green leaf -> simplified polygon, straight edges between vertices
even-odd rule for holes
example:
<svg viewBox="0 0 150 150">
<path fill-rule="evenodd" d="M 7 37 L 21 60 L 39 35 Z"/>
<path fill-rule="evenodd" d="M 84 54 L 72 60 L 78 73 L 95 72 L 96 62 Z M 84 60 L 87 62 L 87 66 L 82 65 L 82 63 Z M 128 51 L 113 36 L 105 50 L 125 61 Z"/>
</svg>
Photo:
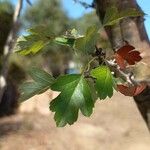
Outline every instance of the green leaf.
<svg viewBox="0 0 150 150">
<path fill-rule="evenodd" d="M 113 25 L 113 21 L 116 20 L 117 16 L 118 18 L 118 11 L 116 7 L 110 7 L 106 9 L 106 13 L 103 21 L 103 26 L 112 25 Z"/>
<path fill-rule="evenodd" d="M 54 37 L 54 32 L 53 34 L 49 26 L 41 25 L 37 26 L 36 26 L 27 30 L 28 32 L 34 35 L 37 35 L 44 38 L 47 37 L 51 36 L 52 34 Z"/>
<path fill-rule="evenodd" d="M 109 7 L 106 11 L 106 12 L 103 22 L 103 26 L 109 26 L 113 25 L 117 23 L 121 20 L 127 17 L 131 17 L 142 16 L 145 14 L 143 13 L 142 12 L 135 9 L 131 8 L 125 10 L 119 11 L 118 10 L 116 7 L 112 6 L 113 7 Z"/>
<path fill-rule="evenodd" d="M 72 29 L 72 30 L 67 31 L 65 35 L 60 37 L 56 37 L 54 40 L 54 42 L 60 45 L 63 45 L 73 47 L 74 44 L 76 39 L 80 37 L 80 36 L 77 31 L 76 29 Z"/>
<path fill-rule="evenodd" d="M 74 50 L 75 48 L 78 52 L 85 53 L 90 53 L 94 51 L 95 50 L 95 46 L 97 42 L 97 39 L 99 35 L 98 32 L 98 28 L 95 26 L 90 26 L 87 30 L 85 36 L 77 38 L 75 41 L 74 46 Z"/>
<path fill-rule="evenodd" d="M 36 68 L 32 68 L 29 72 L 30 75 L 34 81 L 35 82 L 29 82 L 22 84 L 20 88 L 21 94 L 20 100 L 23 101 L 28 99 L 37 94 L 40 94 L 44 92 L 49 89 L 55 80 L 52 76 L 43 70 Z"/>
<path fill-rule="evenodd" d="M 95 103 L 98 98 L 98 95 L 96 90 L 94 80 L 90 78 L 88 78 L 86 79 L 88 83 L 90 86 L 90 88 L 93 100 L 94 100 Z"/>
<path fill-rule="evenodd" d="M 120 19 L 127 17 L 132 17 L 143 16 L 146 14 L 141 11 L 133 8 L 128 8 L 130 9 L 127 9 L 123 11 L 120 13 L 120 17 L 123 17 Z"/>
<path fill-rule="evenodd" d="M 50 110 L 51 110 L 56 113 L 55 114 L 54 118 L 57 126 L 62 127 L 66 125 L 67 123 L 71 125 L 72 124 L 77 120 L 78 116 L 79 108 L 84 116 L 89 116 L 92 114 L 92 110 L 94 106 L 94 101 L 93 101 L 90 88 L 87 82 L 82 75 L 73 74 L 71 75 L 67 75 L 59 77 L 52 86 L 52 90 L 58 91 L 62 91 L 61 92 L 50 104 Z"/>
<path fill-rule="evenodd" d="M 47 85 L 46 87 L 40 84 L 33 82 L 29 82 L 22 84 L 20 87 L 21 94 L 20 101 L 22 102 L 32 97 L 37 94 L 39 94 L 47 90 L 48 89 Z"/>
<path fill-rule="evenodd" d="M 75 38 L 63 37 L 56 37 L 54 40 L 54 42 L 60 45 L 63 45 L 73 47 L 75 40 Z"/>
<path fill-rule="evenodd" d="M 117 84 L 118 80 L 117 82 L 118 78 L 116 78 L 113 76 L 112 75 L 113 83 L 113 88 L 117 91 L 118 91 L 117 86 Z"/>
<path fill-rule="evenodd" d="M 78 36 L 78 31 L 76 29 L 72 29 L 71 31 L 71 35 L 74 37 L 78 37 L 79 35 Z"/>
<path fill-rule="evenodd" d="M 31 67 L 33 68 L 29 71 L 29 74 L 32 78 L 33 80 L 41 84 L 50 85 L 54 82 L 54 78 L 48 73 L 43 70 L 40 69 L 35 67 Z"/>
<path fill-rule="evenodd" d="M 54 37 L 51 37 L 51 35 L 49 35 L 48 29 L 46 27 L 42 26 L 38 26 L 34 28 L 28 30 L 29 34 L 30 35 L 24 36 L 19 37 L 15 46 L 15 52 L 16 52 L 22 55 L 34 54 L 38 52 L 53 40 Z"/>
<path fill-rule="evenodd" d="M 96 82 L 95 86 L 97 91 L 100 98 L 101 99 L 105 99 L 108 95 L 108 97 L 112 97 L 113 93 L 113 88 L 114 84 L 113 77 L 108 67 L 106 66 L 100 66 L 96 68 L 91 71 L 91 76 L 95 78 L 96 78 Z"/>
</svg>

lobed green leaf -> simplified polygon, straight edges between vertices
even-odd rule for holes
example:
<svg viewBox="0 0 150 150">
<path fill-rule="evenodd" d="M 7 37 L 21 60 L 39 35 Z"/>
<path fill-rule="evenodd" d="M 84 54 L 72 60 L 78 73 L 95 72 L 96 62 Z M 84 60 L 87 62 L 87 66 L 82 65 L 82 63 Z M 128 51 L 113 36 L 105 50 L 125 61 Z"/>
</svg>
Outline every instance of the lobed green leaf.
<svg viewBox="0 0 150 150">
<path fill-rule="evenodd" d="M 106 12 L 103 22 L 103 26 L 111 26 L 117 23 L 121 20 L 125 18 L 130 17 L 143 16 L 144 14 L 144 13 L 135 9 L 131 8 L 130 8 L 126 10 L 122 10 L 120 13 L 116 7 L 112 6 L 113 7 L 109 7 L 106 11 Z"/>
<path fill-rule="evenodd" d="M 82 75 L 73 74 L 71 75 L 67 75 L 59 77 L 52 86 L 52 90 L 58 91 L 62 91 L 61 92 L 50 104 L 50 110 L 51 110 L 56 113 L 55 114 L 54 118 L 57 126 L 62 127 L 66 125 L 67 123 L 71 125 L 72 124 L 77 120 L 79 110 L 81 111 L 84 116 L 89 116 L 93 113 L 92 112 L 94 105 L 94 101 L 92 98 L 92 96 L 90 88 L 87 81 L 86 81 Z"/>
<path fill-rule="evenodd" d="M 66 36 L 62 37 L 56 37 L 54 40 L 54 42 L 60 45 L 63 45 L 73 47 L 75 40 L 75 38 L 65 37 Z"/>
<path fill-rule="evenodd" d="M 95 86 L 97 91 L 100 99 L 105 99 L 108 95 L 108 97 L 112 97 L 113 93 L 113 87 L 115 87 L 115 83 L 112 75 L 111 72 L 107 66 L 100 66 L 96 68 L 91 71 L 91 76 L 97 79 L 96 80 Z"/>
<path fill-rule="evenodd" d="M 85 36 L 77 38 L 75 41 L 74 45 L 74 49 L 78 52 L 80 53 L 84 53 L 88 54 L 86 53 L 91 53 L 95 50 L 95 46 L 97 42 L 97 39 L 99 35 L 98 34 L 98 28 L 95 26 L 91 26 L 88 28 L 87 29 Z"/>
<path fill-rule="evenodd" d="M 49 89 L 55 80 L 52 76 L 43 70 L 36 68 L 32 68 L 29 72 L 30 75 L 34 81 L 33 82 L 29 82 L 25 83 L 20 86 L 21 95 L 20 100 L 23 101 L 28 99 L 37 94 L 40 94 L 44 92 Z"/>
<path fill-rule="evenodd" d="M 30 35 L 24 36 L 19 37 L 15 46 L 15 52 L 16 52 L 22 55 L 35 54 L 41 50 L 48 44 L 52 41 L 54 37 L 49 34 L 47 27 L 42 26 L 38 26 L 34 28 L 28 30 L 29 34 Z"/>
</svg>

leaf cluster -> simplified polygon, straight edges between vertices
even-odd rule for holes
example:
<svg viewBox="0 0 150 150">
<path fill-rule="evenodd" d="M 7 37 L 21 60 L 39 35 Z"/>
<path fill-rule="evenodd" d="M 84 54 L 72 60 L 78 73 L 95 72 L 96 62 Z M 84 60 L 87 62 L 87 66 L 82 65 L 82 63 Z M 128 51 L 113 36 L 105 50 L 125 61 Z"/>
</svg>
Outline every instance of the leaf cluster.
<svg viewBox="0 0 150 150">
<path fill-rule="evenodd" d="M 21 88 L 22 96 L 20 99 L 24 100 L 29 98 L 34 95 L 39 94 L 50 88 L 51 89 L 60 92 L 60 94 L 50 102 L 50 110 L 55 112 L 54 118 L 56 122 L 56 125 L 61 127 L 67 124 L 73 124 L 77 120 L 79 111 L 85 116 L 88 117 L 92 114 L 95 102 L 97 98 L 101 99 L 112 98 L 114 89 L 118 90 L 122 93 L 126 95 L 132 96 L 141 92 L 146 87 L 142 86 L 133 86 L 132 91 L 130 94 L 128 87 L 131 88 L 131 84 L 127 80 L 122 84 L 118 84 L 118 80 L 119 76 L 115 76 L 116 70 L 123 74 L 124 69 L 126 69 L 127 64 L 132 65 L 141 60 L 140 53 L 137 53 L 132 46 L 126 45 L 122 47 L 116 52 L 112 58 L 107 58 L 104 50 L 97 46 L 97 43 L 100 31 L 97 26 L 91 26 L 86 29 L 85 35 L 81 35 L 74 29 L 61 36 L 50 35 L 47 29 L 39 27 L 34 28 L 29 30 L 30 34 L 19 39 L 16 46 L 16 49 L 18 53 L 23 55 L 34 54 L 38 52 L 48 44 L 54 43 L 71 47 L 76 54 L 88 55 L 93 58 L 87 62 L 86 66 L 82 66 L 82 72 L 79 74 L 73 74 L 61 76 L 55 79 L 50 75 L 44 71 L 36 68 L 32 69 L 29 73 L 34 81 L 23 84 Z M 113 7 L 108 9 L 106 13 L 104 18 L 102 27 L 113 25 L 122 19 L 128 17 L 138 16 L 142 14 L 136 10 L 125 11 L 118 13 L 117 8 Z M 98 64 L 92 66 L 92 62 Z M 131 62 L 131 59 L 135 59 Z"/>
</svg>

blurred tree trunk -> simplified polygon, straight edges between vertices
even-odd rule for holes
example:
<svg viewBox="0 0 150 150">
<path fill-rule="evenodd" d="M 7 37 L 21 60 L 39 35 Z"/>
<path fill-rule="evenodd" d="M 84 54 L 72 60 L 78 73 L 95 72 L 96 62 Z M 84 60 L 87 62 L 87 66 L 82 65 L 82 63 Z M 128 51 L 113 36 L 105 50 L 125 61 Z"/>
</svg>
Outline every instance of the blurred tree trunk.
<svg viewBox="0 0 150 150">
<path fill-rule="evenodd" d="M 18 104 L 19 93 L 18 90 L 18 86 L 22 81 L 25 77 L 25 73 L 21 67 L 20 67 L 15 63 L 9 62 L 9 57 L 11 53 L 13 48 L 13 44 L 15 40 L 16 35 L 19 30 L 20 26 L 20 24 L 18 21 L 18 17 L 19 17 L 22 6 L 22 0 L 18 0 L 18 5 L 17 3 L 15 11 L 11 2 L 5 1 L 0 1 L 0 33 L 2 33 L 0 36 L 1 37 L 0 42 L 0 117 L 13 114 L 17 112 Z"/>
<path fill-rule="evenodd" d="M 142 53 L 143 61 L 148 64 L 150 64 L 149 60 L 148 60 L 150 57 L 150 45 L 149 41 L 144 25 L 144 18 L 142 17 L 131 17 L 133 18 L 129 18 L 125 19 L 118 24 L 114 26 L 110 27 L 106 27 L 105 29 L 109 38 L 113 48 L 115 48 L 122 45 L 124 40 L 128 41 L 131 45 L 133 45 Z M 97 15 L 99 16 L 100 20 L 103 20 L 107 7 L 114 5 L 120 10 L 131 8 L 134 8 L 139 10 L 142 11 L 138 4 L 137 4 L 136 0 L 95 0 Z M 135 97 L 134 96 L 135 103 L 136 101 L 137 106 L 143 117 L 146 122 L 146 123 L 150 130 L 150 87 L 147 87 L 142 93 Z"/>
<path fill-rule="evenodd" d="M 17 33 L 18 27 L 18 21 L 21 11 L 23 3 L 23 0 L 18 0 L 18 2 L 15 9 L 13 16 L 13 20 L 11 29 L 8 35 L 6 42 L 4 46 L 4 49 L 2 59 L 2 63 L 0 75 L 0 103 L 1 103 L 3 96 L 4 93 L 6 89 L 7 85 L 7 78 L 9 67 L 9 57 L 12 52 L 13 48 L 13 43 Z"/>
</svg>

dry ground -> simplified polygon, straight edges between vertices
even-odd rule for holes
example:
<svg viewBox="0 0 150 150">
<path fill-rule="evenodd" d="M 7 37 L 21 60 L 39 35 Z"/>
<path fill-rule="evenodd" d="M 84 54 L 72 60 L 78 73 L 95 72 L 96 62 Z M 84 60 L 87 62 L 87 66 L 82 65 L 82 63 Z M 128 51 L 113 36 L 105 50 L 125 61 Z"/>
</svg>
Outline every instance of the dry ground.
<svg viewBox="0 0 150 150">
<path fill-rule="evenodd" d="M 67 126 L 64 128 L 56 128 L 53 118 L 53 114 L 48 112 L 48 103 L 52 96 L 52 92 L 47 92 L 39 96 L 36 96 L 30 100 L 22 104 L 20 108 L 20 112 L 16 115 L 10 117 L 4 118 L 0 120 L 0 150 L 150 150 L 150 136 L 148 130 L 143 121 L 132 99 L 123 96 L 117 93 L 115 95 L 112 99 L 104 101 L 97 101 L 96 106 L 93 114 L 90 118 L 86 118 L 80 115 L 78 122 L 71 126 Z M 53 95 L 56 96 L 55 92 Z"/>
</svg>

